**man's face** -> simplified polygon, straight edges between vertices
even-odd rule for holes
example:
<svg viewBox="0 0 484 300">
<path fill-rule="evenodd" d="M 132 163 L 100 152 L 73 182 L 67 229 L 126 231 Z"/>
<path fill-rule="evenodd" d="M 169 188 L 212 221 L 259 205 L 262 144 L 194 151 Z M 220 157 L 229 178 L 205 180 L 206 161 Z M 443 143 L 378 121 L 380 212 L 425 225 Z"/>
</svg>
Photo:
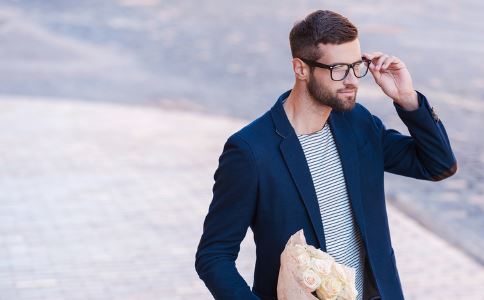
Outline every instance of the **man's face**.
<svg viewBox="0 0 484 300">
<path fill-rule="evenodd" d="M 346 111 L 350 110 L 354 107 L 358 86 L 358 80 L 351 69 L 345 80 L 333 81 L 330 75 L 330 70 L 316 67 L 310 74 L 307 84 L 307 88 L 308 92 L 317 103 L 330 107 L 336 111 Z M 337 63 L 345 63 L 350 64 L 355 62 L 361 60 L 361 53 L 359 40 L 355 39 L 354 41 L 338 45 L 328 44 L 319 46 L 320 50 L 323 55 L 317 62 L 329 65 Z"/>
</svg>

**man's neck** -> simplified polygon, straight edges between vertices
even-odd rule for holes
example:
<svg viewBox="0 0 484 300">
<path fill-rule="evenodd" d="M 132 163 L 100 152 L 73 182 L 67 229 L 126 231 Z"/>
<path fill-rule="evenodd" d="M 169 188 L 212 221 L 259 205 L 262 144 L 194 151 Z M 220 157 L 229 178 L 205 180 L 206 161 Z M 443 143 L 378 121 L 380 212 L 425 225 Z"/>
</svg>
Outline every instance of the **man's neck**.
<svg viewBox="0 0 484 300">
<path fill-rule="evenodd" d="M 315 99 L 313 99 L 305 89 L 301 88 L 296 84 L 289 95 L 283 106 L 289 121 L 297 134 L 309 134 L 317 131 L 324 127 L 325 123 L 326 123 L 332 109 L 330 107 L 317 103 Z"/>
</svg>

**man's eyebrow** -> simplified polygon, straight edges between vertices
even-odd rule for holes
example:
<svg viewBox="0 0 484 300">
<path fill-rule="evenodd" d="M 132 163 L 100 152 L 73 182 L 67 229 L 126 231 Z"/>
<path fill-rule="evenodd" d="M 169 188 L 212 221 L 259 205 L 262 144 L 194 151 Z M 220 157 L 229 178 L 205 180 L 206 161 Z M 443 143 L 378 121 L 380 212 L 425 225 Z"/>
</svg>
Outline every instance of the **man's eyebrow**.
<svg viewBox="0 0 484 300">
<path fill-rule="evenodd" d="M 335 65 L 344 64 L 342 65 L 352 64 L 357 62 L 361 62 L 363 61 L 363 57 L 361 57 L 361 58 L 350 63 L 340 62 L 338 62 L 330 64 L 331 65 Z"/>
</svg>

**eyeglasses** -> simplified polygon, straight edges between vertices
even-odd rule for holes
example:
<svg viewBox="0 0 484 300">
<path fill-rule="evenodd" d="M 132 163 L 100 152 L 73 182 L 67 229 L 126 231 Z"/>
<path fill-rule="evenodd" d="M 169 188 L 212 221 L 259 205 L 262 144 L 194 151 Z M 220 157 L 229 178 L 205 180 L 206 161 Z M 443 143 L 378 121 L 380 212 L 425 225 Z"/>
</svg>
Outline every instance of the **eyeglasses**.
<svg viewBox="0 0 484 300">
<path fill-rule="evenodd" d="M 366 58 L 362 57 L 362 60 L 351 64 L 341 64 L 341 63 L 329 65 L 323 64 L 315 61 L 299 58 L 304 62 L 310 66 L 322 68 L 330 70 L 331 79 L 335 81 L 340 81 L 345 79 L 349 73 L 350 68 L 353 69 L 354 75 L 358 78 L 362 78 L 367 74 L 371 60 Z"/>
</svg>

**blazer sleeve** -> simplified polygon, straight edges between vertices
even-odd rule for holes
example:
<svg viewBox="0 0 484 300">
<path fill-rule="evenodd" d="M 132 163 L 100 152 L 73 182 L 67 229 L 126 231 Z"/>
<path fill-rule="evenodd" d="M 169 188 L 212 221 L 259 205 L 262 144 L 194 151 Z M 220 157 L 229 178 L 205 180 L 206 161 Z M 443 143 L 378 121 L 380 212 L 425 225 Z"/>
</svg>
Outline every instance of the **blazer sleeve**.
<svg viewBox="0 0 484 300">
<path fill-rule="evenodd" d="M 374 121 L 381 137 L 384 159 L 384 170 L 388 172 L 418 179 L 437 181 L 442 180 L 455 174 L 457 168 L 457 164 L 444 126 L 430 106 L 425 96 L 417 91 L 419 104 L 419 108 L 412 111 L 407 111 L 398 105 L 394 104 L 396 110 L 399 116 L 409 130 L 410 136 L 403 135 L 399 132 L 395 130 L 386 128 L 378 117 L 373 116 Z"/>
<path fill-rule="evenodd" d="M 219 159 L 219 165 L 214 175 L 213 198 L 203 225 L 203 233 L 196 253 L 195 268 L 199 276 L 216 299 L 260 299 L 252 293 L 250 288 L 238 271 L 235 264 L 240 249 L 240 245 L 246 234 L 255 213 L 257 197 L 258 178 L 255 159 L 250 147 L 245 141 L 233 134 L 226 142 L 222 153 Z"/>
</svg>

